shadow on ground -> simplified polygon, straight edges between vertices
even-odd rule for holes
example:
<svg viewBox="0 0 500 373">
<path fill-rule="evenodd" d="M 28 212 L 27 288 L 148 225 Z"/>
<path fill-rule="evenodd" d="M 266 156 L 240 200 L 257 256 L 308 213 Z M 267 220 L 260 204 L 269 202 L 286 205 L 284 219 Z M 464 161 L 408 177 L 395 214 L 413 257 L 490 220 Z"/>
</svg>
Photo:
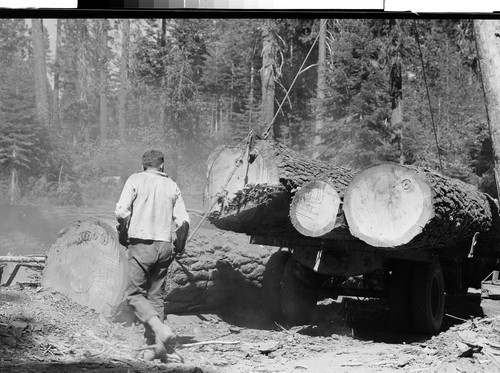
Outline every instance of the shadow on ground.
<svg viewBox="0 0 500 373">
<path fill-rule="evenodd" d="M 391 321 L 388 304 L 385 299 L 357 298 L 341 298 L 337 300 L 325 300 L 319 303 L 316 309 L 311 325 L 307 326 L 300 330 L 300 333 L 313 336 L 330 336 L 334 334 L 349 336 L 362 340 L 395 344 L 421 342 L 428 340 L 431 336 L 414 333 L 395 329 Z M 441 331 L 445 331 L 454 326 L 475 318 L 485 316 L 481 302 L 480 294 L 470 293 L 462 297 L 450 297 L 446 299 L 445 314 Z"/>
</svg>

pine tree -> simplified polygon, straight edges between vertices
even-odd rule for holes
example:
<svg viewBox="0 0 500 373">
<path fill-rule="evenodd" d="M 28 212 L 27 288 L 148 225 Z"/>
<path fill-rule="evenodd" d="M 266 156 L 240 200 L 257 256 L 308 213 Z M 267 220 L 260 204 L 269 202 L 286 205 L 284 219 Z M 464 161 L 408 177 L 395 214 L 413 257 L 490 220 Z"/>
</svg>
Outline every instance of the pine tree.
<svg viewBox="0 0 500 373">
<path fill-rule="evenodd" d="M 36 109 L 36 102 L 33 88 L 34 80 L 30 67 L 25 63 L 21 63 L 17 66 L 3 70 L 1 75 L 2 89 L 0 93 L 0 100 L 2 104 L 0 108 L 0 163 L 4 169 L 9 171 L 11 180 L 10 195 L 10 203 L 16 203 L 20 195 L 20 188 L 21 180 L 27 181 L 27 172 L 34 176 L 39 175 L 51 168 L 48 160 L 50 151 L 50 142 L 47 128 L 40 125 L 37 118 Z"/>
</svg>

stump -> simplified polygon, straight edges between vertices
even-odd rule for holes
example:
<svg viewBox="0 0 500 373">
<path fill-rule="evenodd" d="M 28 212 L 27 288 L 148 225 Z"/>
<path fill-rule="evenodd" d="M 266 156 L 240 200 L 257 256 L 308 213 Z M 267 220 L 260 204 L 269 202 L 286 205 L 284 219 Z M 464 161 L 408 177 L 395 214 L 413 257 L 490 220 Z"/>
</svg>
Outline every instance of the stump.
<svg viewBox="0 0 500 373">
<path fill-rule="evenodd" d="M 57 241 L 48 251 L 41 285 L 64 294 L 76 302 L 93 309 L 107 316 L 111 315 L 123 298 L 123 294 L 127 283 L 127 255 L 124 247 L 119 244 L 116 231 L 107 224 L 98 220 L 89 219 L 75 222 L 59 232 Z"/>
<path fill-rule="evenodd" d="M 344 204 L 344 212 L 351 234 L 372 246 L 384 248 L 419 248 L 456 250 L 465 254 L 470 250 L 474 235 L 478 232 L 480 240 L 479 251 L 498 250 L 498 244 L 488 247 L 488 243 L 494 242 L 493 237 L 497 237 L 500 225 L 498 207 L 490 196 L 481 192 L 472 185 L 420 168 L 395 164 L 382 164 L 366 169 L 355 176 L 347 189 Z"/>
</svg>

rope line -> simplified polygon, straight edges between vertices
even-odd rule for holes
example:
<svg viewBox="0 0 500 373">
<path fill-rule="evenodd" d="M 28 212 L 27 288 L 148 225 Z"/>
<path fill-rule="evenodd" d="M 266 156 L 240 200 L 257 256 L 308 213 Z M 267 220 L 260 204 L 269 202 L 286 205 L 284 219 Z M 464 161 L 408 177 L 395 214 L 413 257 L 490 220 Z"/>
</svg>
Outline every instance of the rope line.
<svg viewBox="0 0 500 373">
<path fill-rule="evenodd" d="M 225 183 L 217 194 L 213 197 L 208 209 L 198 223 L 193 231 L 187 239 L 186 244 L 191 240 L 208 216 L 215 205 L 220 195 L 225 189 L 234 175 L 238 168 L 243 162 L 243 158 L 250 144 L 254 130 L 250 130 L 247 136 L 243 142 L 247 145 L 243 147 L 240 157 L 235 161 L 235 165 L 230 174 L 229 174 Z M 325 19 L 319 30 L 317 35 L 308 53 L 304 59 L 298 71 L 277 110 L 268 127 L 263 134 L 263 139 L 267 139 L 270 133 L 273 124 L 299 75 L 304 71 L 303 68 L 307 60 L 318 40 L 321 32 L 326 26 L 328 20 Z"/>
<path fill-rule="evenodd" d="M 431 104 L 430 98 L 430 94 L 427 82 L 423 57 L 423 55 L 420 43 L 417 25 L 417 21 L 415 19 L 414 21 L 415 35 L 419 51 L 420 58 L 421 62 L 423 75 L 427 98 L 431 119 L 437 151 L 440 167 L 440 171 L 443 172 L 443 167 L 437 134 L 437 131 Z"/>
</svg>

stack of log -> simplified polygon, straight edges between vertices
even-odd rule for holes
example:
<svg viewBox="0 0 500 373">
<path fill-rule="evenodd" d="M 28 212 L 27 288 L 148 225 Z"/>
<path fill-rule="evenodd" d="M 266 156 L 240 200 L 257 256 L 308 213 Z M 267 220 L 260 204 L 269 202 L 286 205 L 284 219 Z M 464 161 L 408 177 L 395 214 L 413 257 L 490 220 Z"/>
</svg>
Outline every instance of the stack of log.
<svg viewBox="0 0 500 373">
<path fill-rule="evenodd" d="M 340 235 L 345 235 L 346 226 L 343 218 L 341 202 L 346 188 L 353 176 L 351 170 L 319 161 L 309 159 L 277 142 L 264 140 L 257 140 L 253 149 L 243 147 L 224 147 L 219 149 L 209 158 L 208 181 L 205 193 L 205 201 L 209 203 L 216 198 L 218 202 L 213 209 L 209 219 L 218 228 L 246 234 L 288 234 L 296 232 L 295 226 L 301 234 L 309 232 L 315 237 L 322 236 L 324 231 L 334 237 L 337 231 Z M 314 181 L 320 187 L 308 192 L 308 188 L 303 188 L 309 181 Z M 320 196 L 328 199 L 328 205 L 319 205 L 315 202 Z M 236 172 L 227 184 L 227 179 L 236 166 Z M 241 156 L 242 163 L 238 162 Z"/>
</svg>

